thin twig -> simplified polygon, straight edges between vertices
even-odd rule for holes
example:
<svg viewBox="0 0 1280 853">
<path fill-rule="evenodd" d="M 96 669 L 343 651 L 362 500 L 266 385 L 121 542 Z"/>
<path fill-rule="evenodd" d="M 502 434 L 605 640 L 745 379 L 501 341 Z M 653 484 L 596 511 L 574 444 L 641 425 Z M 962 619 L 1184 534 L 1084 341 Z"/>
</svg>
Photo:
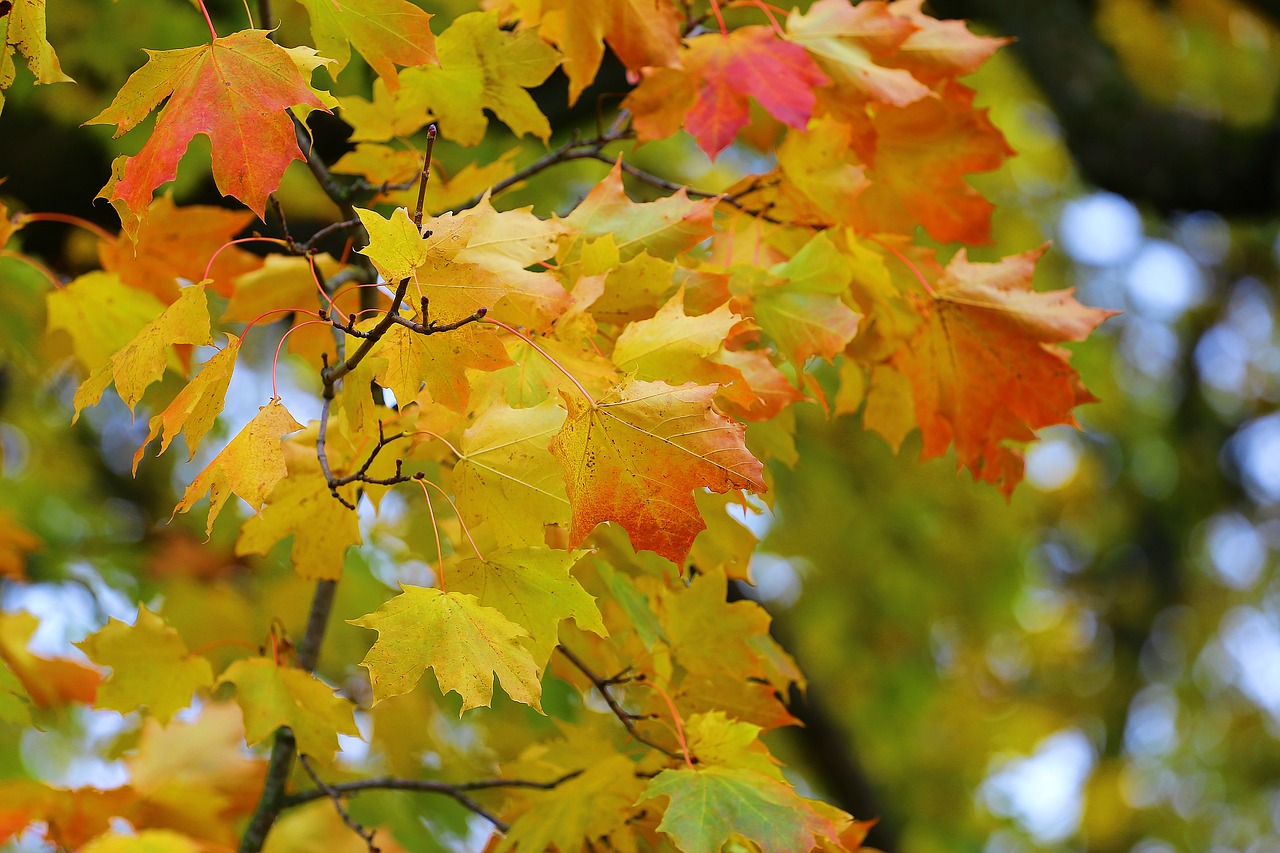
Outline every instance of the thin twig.
<svg viewBox="0 0 1280 853">
<path fill-rule="evenodd" d="M 556 649 L 589 679 L 604 699 L 610 709 L 634 739 L 643 744 L 662 753 L 670 758 L 683 760 L 683 755 L 679 752 L 668 749 L 640 734 L 635 725 L 636 716 L 624 710 L 612 696 L 608 689 L 609 685 L 618 683 L 617 677 L 606 680 L 592 672 L 576 654 L 561 644 Z"/>
<path fill-rule="evenodd" d="M 304 243 L 299 245 L 300 254 L 309 254 L 315 250 L 317 244 L 322 240 L 339 231 L 352 229 L 361 226 L 361 220 L 354 218 L 333 223 L 318 230 Z"/>
<path fill-rule="evenodd" d="M 342 794 L 338 791 L 324 782 L 312 766 L 307 755 L 303 754 L 299 756 L 299 762 L 315 784 L 318 790 L 329 797 L 337 813 L 345 825 L 358 835 L 366 844 L 369 853 L 381 853 L 380 848 L 374 844 L 373 840 L 376 830 L 367 829 L 352 818 L 342 803 Z"/>
<path fill-rule="evenodd" d="M 603 134 L 587 140 L 570 140 L 532 163 L 493 185 L 485 192 L 495 195 L 525 180 L 554 165 L 575 160 L 588 159 L 603 159 L 602 149 L 610 143 L 631 137 L 630 131 L 615 121 L 615 125 Z M 456 206 L 453 210 L 460 211 L 474 207 L 483 199 L 485 194 L 481 193 Z"/>
<path fill-rule="evenodd" d="M 518 789 L 551 790 L 567 781 L 580 775 L 582 771 L 576 770 L 549 782 L 538 782 L 530 780 L 501 778 L 463 783 L 450 783 L 389 777 L 379 777 L 329 785 L 322 788 L 294 793 L 284 798 L 282 808 L 289 808 L 326 797 L 343 796 L 367 791 L 393 790 L 435 793 L 450 797 L 463 806 L 489 822 L 502 833 L 508 832 L 508 826 L 467 794 L 471 792 L 498 789 Z"/>
<path fill-rule="evenodd" d="M 437 126 L 433 123 L 427 129 L 426 134 L 427 144 L 419 184 L 419 190 L 413 220 L 416 227 L 421 234 L 426 189 L 430 178 L 432 157 L 437 136 Z"/>
</svg>

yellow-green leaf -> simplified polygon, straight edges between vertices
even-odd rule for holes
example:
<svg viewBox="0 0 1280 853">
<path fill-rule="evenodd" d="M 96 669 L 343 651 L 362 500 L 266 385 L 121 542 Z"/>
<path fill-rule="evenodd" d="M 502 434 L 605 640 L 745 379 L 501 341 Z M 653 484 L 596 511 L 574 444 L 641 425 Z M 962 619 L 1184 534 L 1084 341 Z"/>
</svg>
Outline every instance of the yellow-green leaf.
<svg viewBox="0 0 1280 853">
<path fill-rule="evenodd" d="M 569 523 L 569 504 L 565 492 L 562 471 L 546 447 L 565 419 L 565 411 L 552 401 L 547 400 L 532 408 L 512 409 L 500 403 L 490 405 L 463 434 L 460 447 L 462 455 L 454 471 L 458 510 L 468 525 L 487 524 L 499 545 L 515 547 L 540 545 L 545 543 L 545 525 Z"/>
<path fill-rule="evenodd" d="M 288 726 L 294 733 L 300 752 L 326 762 L 331 761 L 338 747 L 337 734 L 360 736 L 354 721 L 352 702 L 336 695 L 331 688 L 304 670 L 280 666 L 268 658 L 246 658 L 233 663 L 221 676 L 219 683 L 235 683 L 236 699 L 243 712 L 247 742 L 253 744 L 269 738 L 279 726 Z"/>
<path fill-rule="evenodd" d="M 404 585 L 403 592 L 377 610 L 350 623 L 380 632 L 378 638 L 361 664 L 369 669 L 375 702 L 411 691 L 427 668 L 433 668 L 443 692 L 457 692 L 463 699 L 462 710 L 491 704 L 494 675 L 511 698 L 540 710 L 541 687 L 534 659 L 521 641 L 530 634 L 495 608 L 482 606 L 474 595 Z"/>
<path fill-rule="evenodd" d="M 94 707 L 129 713 L 144 705 L 161 723 L 167 723 L 175 713 L 190 704 L 194 691 L 213 684 L 213 671 L 205 658 L 190 653 L 178 632 L 145 606 L 141 604 L 135 624 L 131 625 L 115 619 L 77 645 L 97 664 L 112 667 L 112 673 L 99 687 Z"/>
<path fill-rule="evenodd" d="M 558 626 L 561 621 L 572 618 L 580 629 L 592 631 L 602 637 L 609 636 L 595 601 L 570 573 L 570 569 L 586 552 L 569 552 L 538 548 L 521 548 L 491 553 L 486 560 L 471 559 L 463 561 L 450 571 L 450 584 L 455 591 L 475 595 L 481 605 L 499 610 L 509 619 L 529 632 L 534 660 L 540 670 L 544 667 L 558 642 Z"/>
</svg>

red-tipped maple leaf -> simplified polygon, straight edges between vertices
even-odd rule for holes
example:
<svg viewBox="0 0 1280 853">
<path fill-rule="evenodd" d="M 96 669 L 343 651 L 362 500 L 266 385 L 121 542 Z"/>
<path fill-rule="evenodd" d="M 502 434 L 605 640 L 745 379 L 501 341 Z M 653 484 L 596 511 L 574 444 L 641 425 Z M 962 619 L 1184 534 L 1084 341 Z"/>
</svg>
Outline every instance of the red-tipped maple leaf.
<svg viewBox="0 0 1280 853">
<path fill-rule="evenodd" d="M 735 30 L 728 34 L 709 34 L 692 39 L 681 59 L 682 69 L 662 68 L 653 70 L 626 103 L 636 116 L 636 125 L 642 139 L 663 138 L 683 125 L 708 155 L 715 158 L 749 122 L 748 96 L 754 97 L 775 119 L 802 130 L 811 118 L 816 100 L 813 89 L 831 82 L 803 47 L 780 39 L 769 27 L 753 26 Z"/>
<path fill-rule="evenodd" d="M 1082 340 L 1114 312 L 1082 306 L 1069 289 L 1047 292 L 1032 291 L 1031 276 L 1044 247 L 990 263 L 971 263 L 963 250 L 949 263 L 931 298 L 918 299 L 916 307 L 923 320 L 911 341 L 895 353 L 891 363 L 910 380 L 916 418 L 923 437 L 922 459 L 941 455 L 954 440 L 959 464 L 969 468 L 975 477 L 995 484 L 1008 496 L 1023 476 L 1022 452 L 1008 443 L 1034 440 L 1034 430 L 1054 424 L 1075 424 L 1072 408 L 1097 399 L 1084 388 L 1075 370 L 1068 363 L 1069 352 L 1055 344 Z"/>
<path fill-rule="evenodd" d="M 276 189 L 289 162 L 304 159 L 298 146 L 293 123 L 285 110 L 297 105 L 325 109 L 303 73 L 316 65 L 314 49 L 304 48 L 285 49 L 270 41 L 266 30 L 244 30 L 200 46 L 169 51 L 148 51 L 150 61 L 130 77 L 109 107 L 85 124 L 117 124 L 117 138 L 136 126 L 167 96 L 169 102 L 161 109 L 153 133 L 138 154 L 125 162 L 122 174 L 109 188 L 111 198 L 121 200 L 134 215 L 143 216 L 157 187 L 175 177 L 179 162 L 196 133 L 208 135 L 212 148 L 212 172 L 219 191 L 239 199 L 262 217 L 268 194 Z"/>
<path fill-rule="evenodd" d="M 627 531 L 636 550 L 651 550 L 682 566 L 697 534 L 706 527 L 693 499 L 693 491 L 702 487 L 721 493 L 734 489 L 765 492 L 761 463 L 745 448 L 743 427 L 715 411 L 711 404 L 717 386 L 688 384 L 674 387 L 662 382 L 631 381 L 614 389 L 606 400 L 589 402 L 576 395 L 564 395 L 570 414 L 549 448 L 562 465 L 571 509 L 570 544 L 576 548 L 600 522 L 615 521 Z"/>
</svg>

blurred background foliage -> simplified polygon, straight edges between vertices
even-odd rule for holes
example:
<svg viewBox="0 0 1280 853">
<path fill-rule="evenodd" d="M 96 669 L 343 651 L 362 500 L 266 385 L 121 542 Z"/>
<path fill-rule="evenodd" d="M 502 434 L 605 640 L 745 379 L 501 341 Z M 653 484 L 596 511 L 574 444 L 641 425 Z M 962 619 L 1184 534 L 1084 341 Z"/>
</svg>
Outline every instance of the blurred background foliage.
<svg viewBox="0 0 1280 853">
<path fill-rule="evenodd" d="M 998 204 L 990 259 L 1056 241 L 1036 280 L 1041 288 L 1078 287 L 1083 302 L 1126 312 L 1077 349 L 1074 361 L 1101 402 L 1079 410 L 1082 430 L 1050 429 L 1028 455 L 1028 480 L 1010 502 L 957 474 L 947 459 L 919 465 L 911 438 L 897 458 L 852 415 L 828 421 L 816 406 L 800 406 L 796 441 L 803 464 L 776 468 L 777 511 L 758 524 L 764 542 L 752 562 L 753 595 L 774 612 L 776 632 L 811 680 L 807 695 L 792 697 L 806 728 L 778 733 L 776 745 L 798 781 L 861 817 L 880 816 L 871 840 L 886 851 L 1280 852 L 1280 347 L 1276 327 L 1280 193 L 1280 4 L 1258 0 L 936 0 L 931 9 L 1019 39 L 970 81 L 1020 156 L 974 182 Z M 255 562 L 266 592 L 249 602 L 244 567 L 231 554 L 227 524 L 205 548 L 188 519 L 166 523 L 175 483 L 201 463 L 148 462 L 134 480 L 127 469 L 146 420 L 106 405 L 69 426 L 70 377 L 49 379 L 35 368 L 61 344 L 44 336 L 40 274 L 0 256 L 0 576 L 25 570 L 31 582 L 0 581 L 1 608 L 41 615 L 36 647 L 61 651 L 131 601 L 159 596 L 192 645 L 233 635 L 259 641 L 277 615 L 296 632 L 306 603 L 301 580 Z M 183 0 L 52 0 L 49 37 L 78 86 L 13 89 L 1 120 L 0 197 L 15 210 L 64 211 L 114 225 L 107 207 L 90 205 L 121 145 L 99 128 L 77 129 L 144 59 L 138 48 L 168 49 L 200 42 L 204 23 Z M 0 732 L 0 777 L 32 773 L 62 784 L 107 784 L 129 733 L 84 710 L 33 732 Z M 762 165 L 750 150 L 730 150 L 713 166 L 684 138 L 635 152 L 648 169 L 714 189 Z M 398 564 L 393 538 L 376 533 L 349 560 L 339 610 L 354 616 L 418 568 Z M 19 236 L 61 276 L 92 266 L 92 238 L 53 224 L 32 224 Z M 571 164 L 510 197 L 547 211 L 567 209 L 604 172 L 594 164 Z M 537 94 L 554 127 L 591 126 L 626 83 L 618 70 L 567 114 L 562 77 Z M 388 757 L 429 746 L 467 774 L 464 727 L 435 718 L 411 743 L 385 745 Z M 322 225 L 334 214 L 300 169 L 280 193 L 285 208 Z M 190 155 L 174 191 L 179 202 L 216 202 L 197 154 Z M 515 142 L 496 140 L 466 152 L 441 146 L 447 169 L 494 162 Z M 262 341 L 261 372 L 238 378 L 247 408 L 263 397 L 272 341 Z M 317 125 L 317 143 L 331 160 L 344 150 L 345 129 L 337 120 Z M 304 41 L 306 21 L 295 8 L 281 9 L 283 44 Z M 215 20 L 227 30 L 244 26 L 241 3 L 214 3 Z M 465 4 L 438 0 L 421 4 L 446 21 Z M 445 808 L 439 824 L 462 838 L 466 826 Z M 329 644 L 359 646 L 353 630 L 332 632 Z M 368 87 L 353 68 L 336 91 Z"/>
</svg>

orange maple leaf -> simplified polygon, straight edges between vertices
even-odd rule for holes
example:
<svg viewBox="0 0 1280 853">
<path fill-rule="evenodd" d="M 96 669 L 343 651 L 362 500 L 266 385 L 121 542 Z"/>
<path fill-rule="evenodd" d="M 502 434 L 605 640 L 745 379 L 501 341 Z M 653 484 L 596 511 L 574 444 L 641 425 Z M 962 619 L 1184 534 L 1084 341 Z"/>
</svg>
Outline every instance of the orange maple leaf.
<svg viewBox="0 0 1280 853">
<path fill-rule="evenodd" d="M 224 248 L 225 244 L 246 227 L 253 218 L 249 213 L 204 205 L 175 206 L 170 195 L 164 194 L 149 205 L 148 212 L 135 234 L 123 233 L 116 242 L 100 242 L 99 255 L 104 269 L 117 273 L 122 281 L 131 287 L 152 293 L 168 305 L 177 299 L 180 292 L 179 278 L 195 283 L 203 280 L 210 259 L 218 256 L 207 270 L 213 289 L 222 296 L 231 296 L 233 289 L 232 279 L 262 267 L 263 263 L 259 258 L 234 246 Z"/>
<path fill-rule="evenodd" d="M 211 44 L 169 51 L 148 51 L 150 61 L 128 79 L 110 106 L 85 124 L 117 124 L 116 138 L 136 126 L 167 96 L 168 104 L 161 109 L 153 133 L 138 154 L 125 162 L 121 176 L 109 186 L 111 198 L 120 200 L 135 215 L 141 216 L 149 205 L 154 189 L 175 177 L 178 164 L 195 134 L 206 134 L 212 145 L 212 172 L 219 192 L 238 198 L 262 218 L 268 194 L 277 188 L 289 162 L 302 159 L 292 121 L 284 110 L 298 105 L 327 110 L 310 86 L 305 72 L 316 65 L 315 52 L 309 48 L 284 49 L 268 39 L 269 31 L 253 29 L 214 39 Z"/>
<path fill-rule="evenodd" d="M 756 493 L 766 491 L 761 464 L 745 447 L 743 427 L 712 409 L 717 386 L 689 384 L 674 387 L 662 382 L 630 381 L 614 389 L 606 400 L 589 402 L 576 395 L 564 395 L 570 414 L 549 448 L 563 467 L 571 511 L 570 546 L 577 547 L 600 522 L 615 521 L 627 531 L 636 550 L 650 550 L 682 566 L 697 534 L 706 527 L 693 499 L 694 489 L 707 488 L 720 493 L 739 488 Z"/>
<path fill-rule="evenodd" d="M 1071 289 L 1040 293 L 1032 290 L 1031 279 L 1035 264 L 1046 246 L 992 263 L 970 263 L 963 248 L 948 265 L 931 298 L 917 299 L 916 307 L 923 320 L 910 342 L 895 353 L 891 362 L 910 381 L 916 417 L 923 437 L 922 459 L 940 456 L 954 440 L 959 463 L 980 479 L 996 484 L 1007 497 L 1023 476 L 1023 459 L 1020 450 L 1008 443 L 1034 440 L 1034 430 L 1054 424 L 1075 424 L 1072 408 L 1097 399 L 1083 387 L 1076 371 L 1068 364 L 1069 352 L 1055 344 L 1086 339 L 1093 329 L 1116 312 L 1086 307 L 1075 300 Z"/>
<path fill-rule="evenodd" d="M 811 118 L 816 101 L 813 89 L 831 82 L 803 47 L 780 39 L 769 27 L 751 26 L 738 29 L 728 34 L 709 34 L 692 39 L 682 57 L 680 69 L 655 68 L 624 104 L 634 112 L 641 140 L 665 137 L 683 125 L 711 158 L 721 152 L 749 122 L 748 96 L 754 97 L 769 113 L 784 124 L 803 129 Z"/>
<path fill-rule="evenodd" d="M 921 225 L 935 241 L 983 244 L 990 241 L 990 218 L 994 205 L 964 180 L 965 175 L 997 169 L 1014 152 L 983 109 L 973 108 L 974 91 L 951 80 L 941 86 L 938 97 L 923 99 L 904 107 L 885 107 L 874 115 L 875 147 L 867 177 L 871 180 L 848 220 L 858 231 L 909 233 Z"/>
</svg>

